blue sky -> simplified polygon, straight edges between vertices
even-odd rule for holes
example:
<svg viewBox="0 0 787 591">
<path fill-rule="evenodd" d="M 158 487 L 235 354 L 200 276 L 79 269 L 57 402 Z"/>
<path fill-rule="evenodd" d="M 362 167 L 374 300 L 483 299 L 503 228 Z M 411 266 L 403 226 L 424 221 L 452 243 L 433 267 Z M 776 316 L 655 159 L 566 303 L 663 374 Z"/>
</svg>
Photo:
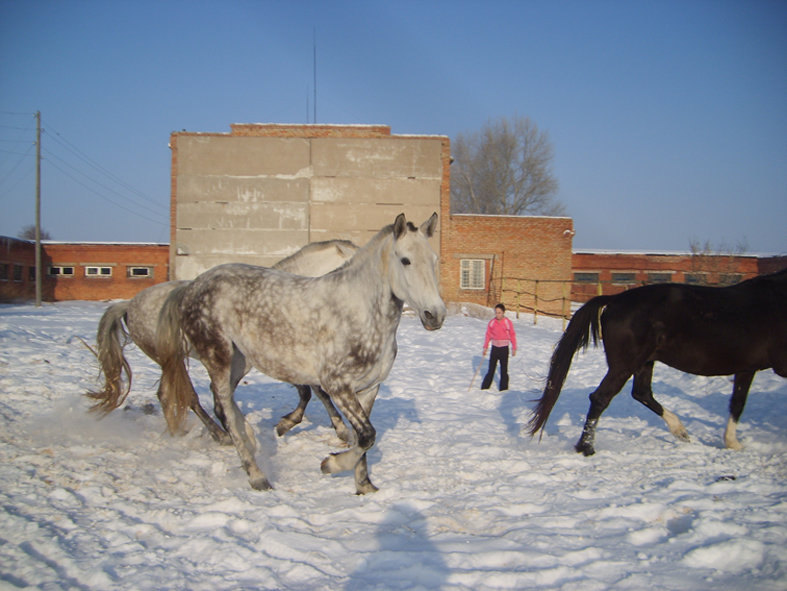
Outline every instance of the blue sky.
<svg viewBox="0 0 787 591">
<path fill-rule="evenodd" d="M 42 226 L 57 240 L 168 242 L 170 152 L 167 145 L 171 131 L 226 132 L 232 122 L 313 123 L 313 37 L 317 43 L 317 123 L 390 124 L 393 133 L 455 135 L 477 130 L 490 118 L 528 116 L 550 136 L 555 151 L 554 172 L 561 186 L 557 196 L 575 223 L 574 249 L 687 250 L 691 240 L 731 249 L 744 242 L 749 253 L 787 253 L 787 1 L 696 1 L 403 1 L 389 2 L 145 1 L 0 1 L 0 235 L 15 235 L 34 220 L 34 111 L 43 113 Z"/>
</svg>

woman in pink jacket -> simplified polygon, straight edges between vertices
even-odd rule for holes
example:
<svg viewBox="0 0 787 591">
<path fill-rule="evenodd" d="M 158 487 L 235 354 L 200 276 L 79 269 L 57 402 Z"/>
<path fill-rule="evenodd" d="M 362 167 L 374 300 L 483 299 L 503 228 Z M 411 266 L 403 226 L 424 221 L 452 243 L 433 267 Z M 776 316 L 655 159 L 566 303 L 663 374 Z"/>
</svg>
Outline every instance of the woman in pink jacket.
<svg viewBox="0 0 787 591">
<path fill-rule="evenodd" d="M 505 315 L 505 305 L 500 303 L 495 306 L 495 317 L 488 323 L 483 350 L 483 357 L 486 353 L 491 340 L 492 348 L 488 371 L 482 382 L 481 389 L 489 389 L 493 380 L 498 360 L 500 362 L 501 372 L 499 390 L 504 391 L 508 389 L 509 378 L 508 373 L 508 366 L 509 344 L 510 344 L 512 357 L 516 355 L 517 344 L 515 331 L 512 323 Z"/>
</svg>

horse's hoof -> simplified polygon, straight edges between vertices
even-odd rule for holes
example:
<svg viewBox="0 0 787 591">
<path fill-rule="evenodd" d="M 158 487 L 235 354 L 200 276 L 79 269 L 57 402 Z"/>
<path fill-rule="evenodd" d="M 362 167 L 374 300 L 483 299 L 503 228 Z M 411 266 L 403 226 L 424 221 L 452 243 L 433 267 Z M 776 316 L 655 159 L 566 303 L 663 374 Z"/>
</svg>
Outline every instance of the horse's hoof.
<svg viewBox="0 0 787 591">
<path fill-rule="evenodd" d="M 593 446 L 585 443 L 586 444 L 578 444 L 574 447 L 577 453 L 582 453 L 586 457 L 590 456 L 595 454 L 595 450 Z"/>
<path fill-rule="evenodd" d="M 294 427 L 294 423 L 286 421 L 283 417 L 278 423 L 275 429 L 278 437 L 281 437 Z"/>
<path fill-rule="evenodd" d="M 360 485 L 357 485 L 356 495 L 360 495 L 377 492 L 379 489 L 368 480 L 366 482 Z"/>
<path fill-rule="evenodd" d="M 256 479 L 250 480 L 250 484 L 253 489 L 260 491 L 271 490 L 273 487 L 265 477 Z"/>
<path fill-rule="evenodd" d="M 321 472 L 324 474 L 330 474 L 334 473 L 332 466 L 334 459 L 332 455 L 325 458 L 321 463 Z"/>
</svg>

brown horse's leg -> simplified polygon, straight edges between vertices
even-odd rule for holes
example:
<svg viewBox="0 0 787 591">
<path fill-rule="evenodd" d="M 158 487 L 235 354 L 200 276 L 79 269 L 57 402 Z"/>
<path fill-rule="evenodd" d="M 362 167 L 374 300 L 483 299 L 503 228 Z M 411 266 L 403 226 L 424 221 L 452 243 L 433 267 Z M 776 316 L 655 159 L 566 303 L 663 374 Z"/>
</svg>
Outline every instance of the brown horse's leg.
<svg viewBox="0 0 787 591">
<path fill-rule="evenodd" d="M 623 387 L 631 374 L 629 373 L 613 373 L 609 370 L 608 372 L 596 390 L 590 394 L 590 407 L 586 419 L 582 434 L 575 447 L 576 451 L 586 456 L 595 454 L 594 443 L 595 433 L 599 417 L 607 407 L 612 399 Z"/>
<path fill-rule="evenodd" d="M 688 433 L 677 415 L 666 409 L 654 399 L 651 385 L 654 362 L 649 361 L 634 373 L 633 385 L 631 394 L 634 399 L 640 402 L 664 420 L 672 434 L 676 437 L 685 441 L 689 441 Z"/>
<path fill-rule="evenodd" d="M 735 373 L 733 393 L 729 405 L 730 414 L 724 435 L 725 446 L 730 449 L 739 450 L 743 448 L 737 439 L 736 435 L 737 425 L 742 414 L 751 384 L 756 371 Z"/>
</svg>

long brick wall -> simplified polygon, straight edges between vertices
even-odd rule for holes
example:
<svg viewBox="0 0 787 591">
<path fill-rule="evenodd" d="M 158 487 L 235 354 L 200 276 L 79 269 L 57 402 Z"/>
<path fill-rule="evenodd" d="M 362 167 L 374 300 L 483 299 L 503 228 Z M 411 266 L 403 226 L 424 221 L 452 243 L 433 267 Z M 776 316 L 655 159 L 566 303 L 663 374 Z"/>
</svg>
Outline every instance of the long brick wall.
<svg viewBox="0 0 787 591">
<path fill-rule="evenodd" d="M 168 280 L 169 270 L 168 258 L 169 249 L 167 244 L 119 243 L 66 243 L 44 242 L 42 246 L 42 297 L 43 301 L 129 299 L 145 288 Z M 30 300 L 35 298 L 35 244 L 28 241 L 0 237 L 0 265 L 4 266 L 4 278 L 0 276 L 0 301 Z"/>
</svg>

